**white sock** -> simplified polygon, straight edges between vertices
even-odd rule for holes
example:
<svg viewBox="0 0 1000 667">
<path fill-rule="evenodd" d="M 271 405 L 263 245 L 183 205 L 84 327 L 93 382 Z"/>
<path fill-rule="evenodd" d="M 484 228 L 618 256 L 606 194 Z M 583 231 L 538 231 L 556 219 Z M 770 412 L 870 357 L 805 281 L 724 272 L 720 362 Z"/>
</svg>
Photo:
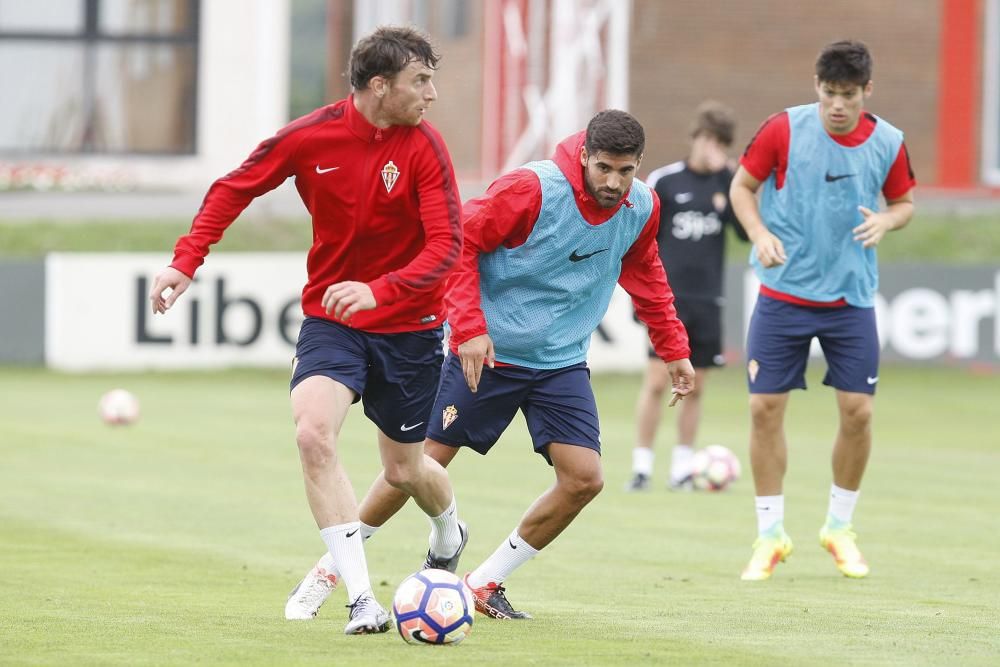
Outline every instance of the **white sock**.
<svg viewBox="0 0 1000 667">
<path fill-rule="evenodd" d="M 367 541 L 371 537 L 379 530 L 380 526 L 371 526 L 361 521 L 360 523 L 360 531 L 363 541 Z M 339 581 L 342 578 L 339 570 L 333 560 L 332 554 L 330 554 L 330 567 L 326 568 L 328 572 L 336 576 Z"/>
<path fill-rule="evenodd" d="M 758 535 L 764 535 L 770 533 L 776 528 L 783 530 L 784 506 L 784 499 L 783 495 L 777 495 L 773 496 L 756 496 L 755 499 L 758 528 Z"/>
<path fill-rule="evenodd" d="M 642 474 L 648 477 L 652 476 L 655 454 L 653 448 L 641 446 L 636 446 L 632 451 L 632 472 L 638 474 Z"/>
<path fill-rule="evenodd" d="M 847 490 L 839 487 L 834 484 L 831 487 L 831 492 L 828 511 L 830 517 L 843 524 L 851 524 L 853 514 L 860 492 L 859 490 Z"/>
<path fill-rule="evenodd" d="M 671 458 L 671 480 L 676 481 L 682 480 L 690 474 L 691 460 L 694 454 L 694 450 L 693 446 L 684 444 L 678 444 L 673 447 Z"/>
<path fill-rule="evenodd" d="M 352 603 L 365 594 L 371 595 L 371 585 L 360 532 L 361 525 L 359 520 L 322 529 L 320 534 L 326 544 L 347 591 L 349 600 Z"/>
<path fill-rule="evenodd" d="M 361 535 L 363 540 L 366 541 L 370 538 L 379 530 L 381 526 L 372 526 L 367 524 L 362 521 L 359 521 Z"/>
<path fill-rule="evenodd" d="M 443 513 L 436 517 L 429 517 L 431 524 L 431 531 L 429 539 L 430 552 L 438 557 L 452 556 L 457 552 L 461 544 L 461 534 L 458 523 L 457 506 L 454 496 L 452 502 Z"/>
<path fill-rule="evenodd" d="M 473 588 L 479 588 L 491 583 L 500 584 L 517 568 L 535 556 L 539 552 L 521 538 L 515 529 L 511 534 L 488 559 L 468 575 L 468 583 Z"/>
</svg>

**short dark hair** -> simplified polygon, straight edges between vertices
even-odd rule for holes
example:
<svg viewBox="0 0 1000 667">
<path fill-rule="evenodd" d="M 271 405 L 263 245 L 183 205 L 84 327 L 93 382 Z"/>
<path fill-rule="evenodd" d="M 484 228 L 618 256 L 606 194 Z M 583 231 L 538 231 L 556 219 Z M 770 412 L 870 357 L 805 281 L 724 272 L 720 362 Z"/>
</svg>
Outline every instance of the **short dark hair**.
<svg viewBox="0 0 1000 667">
<path fill-rule="evenodd" d="M 692 138 L 696 137 L 701 134 L 709 135 L 725 146 L 730 146 L 734 139 L 736 123 L 734 112 L 731 108 L 717 101 L 708 100 L 699 105 L 696 112 L 696 116 L 691 129 Z"/>
<path fill-rule="evenodd" d="M 864 86 L 871 80 L 873 60 L 867 46 L 862 42 L 854 40 L 842 40 L 830 44 L 823 48 L 816 61 L 816 76 L 820 82 L 848 84 Z"/>
<path fill-rule="evenodd" d="M 392 78 L 405 69 L 411 61 L 417 60 L 431 69 L 436 69 L 440 56 L 434 49 L 427 36 L 415 28 L 396 26 L 382 26 L 357 42 L 350 55 L 349 69 L 351 86 L 356 90 L 363 90 L 372 78 L 379 76 Z"/>
<path fill-rule="evenodd" d="M 643 127 L 632 115 L 620 110 L 611 109 L 599 112 L 589 121 L 586 132 L 585 146 L 589 155 L 595 155 L 602 150 L 613 155 L 630 155 L 641 156 L 644 151 L 645 137 Z"/>
</svg>

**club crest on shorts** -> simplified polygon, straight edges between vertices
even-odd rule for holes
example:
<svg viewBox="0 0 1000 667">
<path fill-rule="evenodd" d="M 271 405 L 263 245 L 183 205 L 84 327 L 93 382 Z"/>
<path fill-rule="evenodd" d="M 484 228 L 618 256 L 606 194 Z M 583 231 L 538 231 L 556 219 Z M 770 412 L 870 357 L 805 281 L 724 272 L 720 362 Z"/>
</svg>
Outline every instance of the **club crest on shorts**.
<svg viewBox="0 0 1000 667">
<path fill-rule="evenodd" d="M 755 381 L 756 378 L 759 371 L 759 363 L 755 359 L 751 359 L 748 364 L 747 369 L 749 377 L 751 383 Z"/>
<path fill-rule="evenodd" d="M 443 429 L 447 429 L 458 417 L 458 410 L 454 405 L 450 405 L 443 409 L 442 413 Z"/>
<path fill-rule="evenodd" d="M 381 170 L 381 177 L 388 193 L 390 193 L 400 174 L 400 171 L 391 159 Z"/>
</svg>

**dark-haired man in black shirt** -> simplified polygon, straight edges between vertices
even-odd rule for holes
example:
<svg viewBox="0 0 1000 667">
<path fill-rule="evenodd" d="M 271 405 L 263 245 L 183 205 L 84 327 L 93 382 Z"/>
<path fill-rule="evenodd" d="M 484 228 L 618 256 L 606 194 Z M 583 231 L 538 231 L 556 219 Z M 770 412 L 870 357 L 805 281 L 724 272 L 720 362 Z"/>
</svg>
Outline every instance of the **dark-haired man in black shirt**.
<svg viewBox="0 0 1000 667">
<path fill-rule="evenodd" d="M 661 203 L 660 224 L 658 236 L 659 251 L 675 294 L 678 315 L 689 331 L 692 363 L 696 371 L 695 388 L 678 407 L 676 444 L 672 452 L 669 483 L 672 488 L 687 488 L 690 484 L 690 463 L 701 413 L 701 402 L 707 369 L 723 364 L 721 311 L 724 273 L 725 225 L 731 225 L 745 241 L 746 236 L 733 214 L 728 195 L 733 172 L 728 165 L 727 149 L 734 139 L 735 122 L 732 110 L 720 103 L 709 101 L 699 106 L 692 129 L 692 144 L 688 158 L 654 170 L 645 182 L 657 192 Z M 662 361 L 651 354 L 637 406 L 637 443 L 633 453 L 633 474 L 627 486 L 631 492 L 647 489 L 653 470 L 655 435 L 660 422 L 664 394 L 670 386 L 670 378 Z"/>
</svg>

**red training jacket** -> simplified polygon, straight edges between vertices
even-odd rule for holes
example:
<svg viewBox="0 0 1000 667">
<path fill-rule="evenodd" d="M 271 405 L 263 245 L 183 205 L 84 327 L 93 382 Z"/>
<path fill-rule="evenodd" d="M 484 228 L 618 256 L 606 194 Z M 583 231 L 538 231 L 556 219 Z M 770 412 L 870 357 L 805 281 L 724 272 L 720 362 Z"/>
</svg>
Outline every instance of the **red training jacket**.
<svg viewBox="0 0 1000 667">
<path fill-rule="evenodd" d="M 531 233 L 541 208 L 541 185 L 534 171 L 522 168 L 511 171 L 494 181 L 483 196 L 469 201 L 465 204 L 464 247 L 459 266 L 449 279 L 446 299 L 452 331 L 449 342 L 452 352 L 457 354 L 458 345 L 478 335 L 488 333 L 480 298 L 479 255 L 492 252 L 501 246 L 512 248 L 522 245 Z M 647 326 L 656 353 L 667 362 L 690 357 L 687 332 L 675 313 L 673 294 L 660 258 L 656 239 L 660 215 L 659 199 L 653 191 L 653 210 L 641 233 L 624 257 L 618 282 L 631 296 L 638 316 Z M 563 140 L 558 146 L 553 159 L 575 191 L 578 210 L 591 225 L 601 225 L 614 215 L 621 205 L 631 206 L 627 192 L 617 207 L 609 209 L 602 208 L 587 192 L 580 157 L 585 138 L 585 131 Z"/>
<path fill-rule="evenodd" d="M 447 276 L 458 261 L 462 247 L 461 206 L 450 155 L 439 133 L 428 123 L 377 129 L 355 108 L 352 96 L 297 119 L 261 144 L 240 167 L 212 184 L 188 234 L 178 240 L 171 266 L 192 277 L 226 229 L 253 199 L 271 190 L 291 176 L 313 221 L 313 243 L 307 258 L 308 281 L 302 292 L 302 308 L 306 315 L 330 319 L 320 304 L 324 293 L 331 284 L 347 280 L 365 282 L 371 287 L 378 307 L 355 314 L 347 326 L 375 333 L 414 331 L 436 327 L 444 322 L 443 295 Z"/>
</svg>

